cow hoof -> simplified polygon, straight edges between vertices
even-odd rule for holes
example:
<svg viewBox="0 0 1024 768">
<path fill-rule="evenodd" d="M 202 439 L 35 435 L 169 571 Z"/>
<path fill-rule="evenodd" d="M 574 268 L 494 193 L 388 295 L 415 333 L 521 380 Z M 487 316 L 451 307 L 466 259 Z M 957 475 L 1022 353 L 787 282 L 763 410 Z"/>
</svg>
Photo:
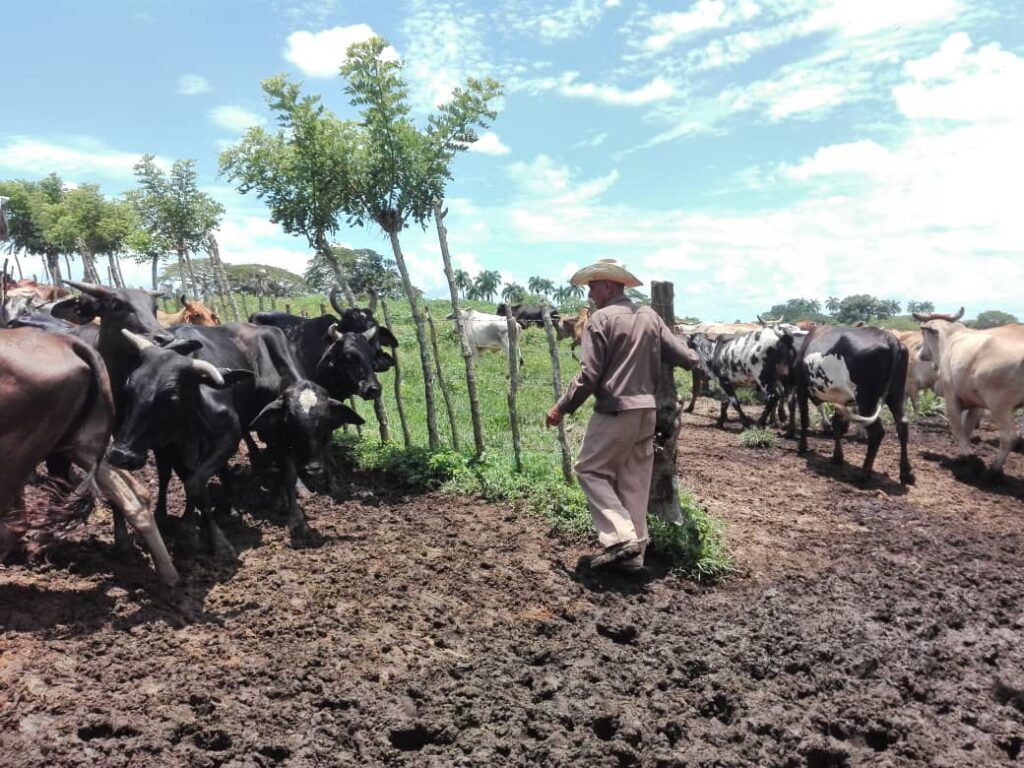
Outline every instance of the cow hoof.
<svg viewBox="0 0 1024 768">
<path fill-rule="evenodd" d="M 1005 475 L 1002 469 L 987 468 L 983 474 L 984 480 L 989 483 L 996 484 L 1002 483 L 1005 479 Z"/>
<path fill-rule="evenodd" d="M 842 465 L 844 462 L 844 458 L 842 454 L 832 455 L 831 462 L 834 465 Z"/>
<path fill-rule="evenodd" d="M 904 485 L 912 485 L 916 484 L 916 479 L 915 475 L 912 471 L 900 472 L 900 483 Z"/>
<path fill-rule="evenodd" d="M 807 444 L 801 443 L 798 448 L 798 453 L 803 454 L 807 453 L 809 450 L 809 448 Z"/>
</svg>

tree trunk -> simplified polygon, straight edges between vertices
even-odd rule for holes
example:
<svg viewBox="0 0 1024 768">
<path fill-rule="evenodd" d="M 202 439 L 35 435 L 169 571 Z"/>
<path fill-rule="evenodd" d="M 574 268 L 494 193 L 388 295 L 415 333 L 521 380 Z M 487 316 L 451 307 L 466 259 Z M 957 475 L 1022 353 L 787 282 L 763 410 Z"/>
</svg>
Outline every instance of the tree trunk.
<svg viewBox="0 0 1024 768">
<path fill-rule="evenodd" d="M 648 512 L 669 523 L 682 524 L 686 522 L 680 506 L 676 471 L 677 439 L 681 424 L 678 398 L 672 365 L 663 364 L 655 394 L 656 399 L 657 421 L 655 440 L 655 451 L 648 506 Z M 671 329 L 674 322 L 674 291 L 672 283 L 654 281 L 651 285 L 651 305 Z"/>
<path fill-rule="evenodd" d="M 217 291 L 220 297 L 222 305 L 225 309 L 230 309 L 231 315 L 236 323 L 241 319 L 235 297 L 231 289 L 219 252 L 219 247 L 214 235 L 211 231 L 206 237 L 204 244 L 205 249 L 209 257 Z M 223 313 L 227 317 L 227 310 Z"/>
<path fill-rule="evenodd" d="M 66 279 L 73 279 L 73 274 L 71 268 L 69 255 L 66 252 L 64 255 L 64 262 L 66 269 Z M 85 273 L 83 268 L 83 275 L 82 277 L 83 281 L 86 281 Z"/>
<path fill-rule="evenodd" d="M 200 298 L 200 285 L 193 268 L 189 252 L 186 250 L 184 253 L 184 260 L 188 271 L 189 279 L 191 283 L 191 295 L 195 298 Z"/>
<path fill-rule="evenodd" d="M 183 249 L 178 249 L 177 253 L 179 270 L 180 293 L 187 295 L 188 294 Z"/>
<path fill-rule="evenodd" d="M 458 451 L 460 447 L 458 433 L 456 415 L 453 407 L 450 390 L 444 377 L 441 365 L 440 355 L 436 337 L 436 332 L 429 307 L 425 307 L 424 311 L 428 326 L 437 377 L 442 393 L 450 426 L 452 445 L 453 449 Z"/>
<path fill-rule="evenodd" d="M 556 402 L 561 398 L 562 394 L 561 374 L 556 337 L 550 315 L 550 309 L 546 306 L 542 306 L 541 311 L 550 354 L 552 363 L 552 373 L 554 397 Z M 561 453 L 563 478 L 567 484 L 571 484 L 573 480 L 572 464 L 571 455 L 566 437 L 564 423 L 560 422 L 558 426 L 558 437 Z"/>
<path fill-rule="evenodd" d="M 415 292 L 410 280 L 397 233 L 393 228 L 388 233 L 407 297 L 409 301 L 416 332 L 424 381 L 424 386 L 429 448 L 432 452 L 438 450 L 439 444 L 434 393 L 433 374 L 423 318 L 418 305 Z"/>
<path fill-rule="evenodd" d="M 115 262 L 115 257 L 113 253 L 109 253 L 108 256 L 108 272 L 111 284 L 116 287 L 124 287 L 123 282 L 121 278 Z"/>
<path fill-rule="evenodd" d="M 15 265 L 17 269 L 18 275 L 19 280 L 25 279 L 23 277 L 22 269 L 19 258 L 15 253 L 14 258 Z"/>
<path fill-rule="evenodd" d="M 401 370 L 399 354 L 396 348 L 393 353 L 394 365 L 394 385 L 396 404 L 403 433 L 404 443 L 406 447 L 410 447 L 412 442 L 405 414 L 404 407 L 401 396 Z M 385 327 L 393 334 L 392 325 L 385 300 L 381 297 L 380 304 L 385 322 Z"/>
<path fill-rule="evenodd" d="M 519 355 L 518 332 L 518 323 L 510 311 L 506 317 L 509 344 L 508 355 L 509 381 L 507 399 L 516 470 L 518 474 L 523 472 L 521 438 L 520 434 L 516 400 L 518 387 L 519 371 L 518 361 Z"/>
<path fill-rule="evenodd" d="M 158 290 L 158 277 L 159 255 L 154 255 L 151 259 L 151 272 L 152 290 Z"/>
<path fill-rule="evenodd" d="M 434 200 L 434 213 L 446 278 L 449 284 L 452 307 L 465 365 L 467 386 L 474 437 L 475 451 L 478 458 L 483 454 L 485 450 L 479 400 L 476 383 L 473 353 L 468 341 L 459 304 L 459 293 L 456 285 L 446 238 L 447 230 L 442 222 L 447 212 L 442 210 L 441 200 Z"/>
<path fill-rule="evenodd" d="M 355 307 L 356 303 L 355 297 L 346 279 L 339 263 L 330 248 L 323 233 L 317 233 L 315 240 L 315 246 L 318 254 L 325 258 L 331 266 L 338 284 L 345 298 L 346 304 L 350 307 Z"/>
</svg>

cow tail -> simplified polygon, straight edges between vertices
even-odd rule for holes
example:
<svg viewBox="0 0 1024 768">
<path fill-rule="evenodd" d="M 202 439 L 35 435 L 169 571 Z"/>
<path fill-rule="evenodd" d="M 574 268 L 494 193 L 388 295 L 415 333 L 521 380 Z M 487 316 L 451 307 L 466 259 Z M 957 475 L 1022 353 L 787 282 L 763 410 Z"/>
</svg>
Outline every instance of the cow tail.
<svg viewBox="0 0 1024 768">
<path fill-rule="evenodd" d="M 890 338 L 888 341 L 890 349 L 894 352 L 890 372 L 875 412 L 871 417 L 866 417 L 858 415 L 852 413 L 848 413 L 849 419 L 853 422 L 865 425 L 873 424 L 881 415 L 882 409 L 888 398 L 889 392 L 900 368 L 899 362 L 899 358 L 902 353 L 900 342 L 894 338 Z M 893 343 L 897 345 L 893 351 Z"/>
<path fill-rule="evenodd" d="M 75 338 L 72 345 L 77 356 L 90 367 L 91 374 L 89 392 L 84 405 L 77 418 L 74 426 L 76 430 L 87 419 L 97 399 L 112 430 L 116 420 L 114 400 L 108 371 L 99 353 L 90 346 Z M 76 505 L 91 508 L 92 502 L 91 496 L 99 496 L 99 490 L 95 480 L 96 473 L 106 454 L 109 438 L 109 431 L 106 438 L 100 441 L 95 459 L 83 480 L 75 490 L 71 501 Z"/>
</svg>

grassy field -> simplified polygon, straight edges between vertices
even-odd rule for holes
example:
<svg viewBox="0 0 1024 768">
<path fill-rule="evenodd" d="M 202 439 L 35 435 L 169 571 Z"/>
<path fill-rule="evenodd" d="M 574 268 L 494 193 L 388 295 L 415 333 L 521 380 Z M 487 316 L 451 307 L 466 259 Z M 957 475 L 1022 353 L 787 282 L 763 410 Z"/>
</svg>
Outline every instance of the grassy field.
<svg viewBox="0 0 1024 768">
<path fill-rule="evenodd" d="M 544 426 L 544 415 L 554 401 L 551 360 L 544 329 L 529 328 L 519 336 L 523 358 L 517 402 L 524 466 L 523 473 L 516 473 L 507 400 L 509 363 L 503 353 L 485 352 L 478 358 L 476 369 L 486 452 L 482 460 L 475 460 L 464 362 L 452 322 L 443 319 L 451 310 L 447 300 L 424 301 L 434 319 L 443 374 L 451 394 L 456 416 L 459 450 L 455 449 L 440 387 L 434 379 L 441 450 L 429 452 L 422 370 L 410 308 L 406 301 L 388 301 L 388 312 L 400 344 L 401 394 L 411 438 L 410 447 L 405 446 L 395 398 L 395 370 L 379 374 L 392 442 L 382 446 L 371 402 L 357 401 L 355 407 L 367 422 L 360 437 L 352 431 L 337 437 L 351 458 L 364 469 L 388 472 L 406 484 L 516 502 L 571 534 L 586 535 L 592 527 L 585 499 L 577 484 L 563 482 L 557 431 Z M 681 502 L 692 521 L 687 527 L 652 524 L 652 545 L 673 558 L 680 567 L 704 578 L 728 571 L 729 561 L 716 524 L 684 489 Z M 564 422 L 572 458 L 576 458 L 592 408 L 592 400 Z M 568 340 L 558 344 L 563 389 L 580 368 L 570 354 Z M 289 299 L 292 312 L 319 315 L 322 296 Z M 676 376 L 681 395 L 690 393 L 690 374 L 680 370 Z M 495 303 L 468 301 L 464 306 L 493 313 Z M 382 322 L 383 314 L 378 307 L 376 315 Z"/>
</svg>

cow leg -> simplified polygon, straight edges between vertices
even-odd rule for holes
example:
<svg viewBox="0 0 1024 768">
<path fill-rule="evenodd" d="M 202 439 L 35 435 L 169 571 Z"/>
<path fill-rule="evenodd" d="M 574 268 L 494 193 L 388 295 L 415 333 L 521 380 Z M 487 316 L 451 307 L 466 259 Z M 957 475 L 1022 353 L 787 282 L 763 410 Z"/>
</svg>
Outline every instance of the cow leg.
<svg viewBox="0 0 1024 768">
<path fill-rule="evenodd" d="M 875 459 L 881 442 L 885 432 L 881 419 L 877 419 L 873 422 L 865 426 L 865 430 L 867 434 L 868 442 L 866 457 L 862 470 L 862 481 L 866 482 L 870 480 Z"/>
<path fill-rule="evenodd" d="M 191 503 L 203 516 L 204 523 L 211 547 L 217 559 L 234 560 L 238 555 L 217 524 L 212 513 L 208 484 L 213 475 L 222 468 L 237 444 L 238 440 L 237 435 L 234 440 L 228 439 L 224 440 L 218 450 L 206 458 L 200 466 L 184 480 L 187 505 Z"/>
<path fill-rule="evenodd" d="M 827 415 L 827 412 L 824 403 L 820 403 L 816 406 L 821 430 L 823 434 L 828 434 L 831 430 L 831 423 Z"/>
<path fill-rule="evenodd" d="M 58 478 L 70 483 L 72 479 L 71 474 L 72 461 L 64 455 L 54 455 L 46 458 L 45 461 L 48 476 L 52 478 Z"/>
<path fill-rule="evenodd" d="M 724 425 L 726 418 L 728 406 L 732 405 L 740 417 L 742 429 L 748 429 L 753 422 L 747 416 L 743 411 L 732 384 L 724 379 L 720 379 L 721 385 L 727 399 L 723 400 L 721 415 L 718 424 L 719 428 Z"/>
<path fill-rule="evenodd" d="M 964 411 L 962 418 L 965 438 L 970 442 L 972 440 L 972 436 L 983 418 L 985 412 L 985 408 L 972 408 Z"/>
<path fill-rule="evenodd" d="M 900 482 L 904 485 L 911 485 L 915 483 L 915 478 L 909 461 L 908 446 L 909 426 L 905 409 L 906 398 L 889 397 L 887 404 L 893 415 L 900 444 Z"/>
<path fill-rule="evenodd" d="M 279 464 L 286 496 L 288 510 L 287 517 L 287 527 L 293 543 L 308 538 L 311 533 L 302 509 L 298 502 L 297 485 L 299 481 L 295 463 L 289 456 L 282 456 Z"/>
<path fill-rule="evenodd" d="M 972 456 L 969 439 L 964 428 L 964 411 L 962 407 L 955 397 L 946 401 L 947 419 L 951 434 L 956 442 L 959 450 L 959 458 L 963 460 L 968 459 Z"/>
<path fill-rule="evenodd" d="M 832 423 L 834 443 L 834 449 L 832 459 L 832 464 L 841 465 L 844 461 L 844 455 L 842 445 L 842 440 L 849 424 L 838 409 L 834 412 Z"/>
<path fill-rule="evenodd" d="M 104 462 L 97 468 L 96 481 L 99 488 L 119 513 L 119 517 L 125 518 L 142 538 L 148 549 L 161 582 L 170 587 L 175 586 L 180 579 L 153 517 L 148 508 L 148 494 L 144 486 L 126 471 L 113 469 Z"/>
<path fill-rule="evenodd" d="M 258 470 L 261 457 L 260 450 L 256 444 L 251 434 L 246 430 L 242 436 L 246 446 L 251 467 L 254 471 Z"/>
<path fill-rule="evenodd" d="M 996 456 L 989 469 L 989 475 L 995 479 L 1002 478 L 1004 465 L 1009 453 L 1014 447 L 1018 437 L 1017 431 L 1013 416 L 1014 407 L 1010 407 L 991 410 L 991 414 L 999 429 L 1000 437 L 999 448 Z"/>
<path fill-rule="evenodd" d="M 727 413 L 729 405 L 729 399 L 723 399 L 720 404 L 720 415 L 716 425 L 719 428 L 723 428 L 724 425 L 727 419 Z"/>
<path fill-rule="evenodd" d="M 767 396 L 765 408 L 758 422 L 758 428 L 764 428 L 770 419 L 772 426 L 779 426 L 776 409 L 777 405 L 783 405 L 779 400 L 778 394 L 773 391 Z"/>
<path fill-rule="evenodd" d="M 695 403 L 702 388 L 704 383 L 705 377 L 702 371 L 695 367 L 692 371 L 692 391 L 690 403 L 685 410 L 686 412 L 691 413 L 694 411 Z"/>
<path fill-rule="evenodd" d="M 158 477 L 158 495 L 154 515 L 155 520 L 160 530 L 167 532 L 167 492 L 172 472 L 172 465 L 170 459 L 164 456 L 158 454 L 156 458 Z"/>
<path fill-rule="evenodd" d="M 808 452 L 808 447 L 807 436 L 809 424 L 809 400 L 807 392 L 802 388 L 798 387 L 797 394 L 801 423 L 801 430 L 798 448 L 798 452 L 803 453 Z"/>
</svg>

